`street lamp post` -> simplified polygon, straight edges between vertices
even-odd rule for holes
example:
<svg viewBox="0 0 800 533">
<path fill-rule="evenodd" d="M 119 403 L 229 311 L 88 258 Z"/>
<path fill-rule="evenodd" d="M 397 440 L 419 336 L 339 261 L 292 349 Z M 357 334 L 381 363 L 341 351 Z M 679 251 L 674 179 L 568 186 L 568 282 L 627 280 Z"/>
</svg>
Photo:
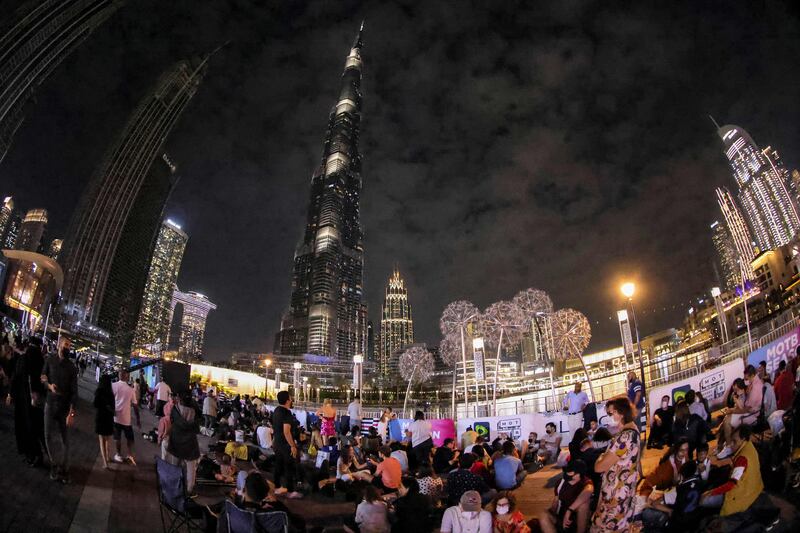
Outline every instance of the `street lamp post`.
<svg viewBox="0 0 800 533">
<path fill-rule="evenodd" d="M 363 355 L 354 355 L 353 358 L 354 368 L 353 383 L 353 387 L 356 391 L 356 395 L 357 393 L 360 398 L 362 393 L 363 381 Z"/>
<path fill-rule="evenodd" d="M 269 368 L 272 362 L 271 359 L 267 358 L 264 360 L 265 374 L 265 399 L 266 399 L 268 391 L 268 376 Z"/>
<path fill-rule="evenodd" d="M 281 385 L 281 368 L 276 368 L 275 371 L 275 385 L 276 395 L 278 390 L 279 392 Z"/>
<path fill-rule="evenodd" d="M 308 388 L 307 390 L 308 384 L 308 377 L 303 375 L 302 379 L 303 383 L 303 394 L 304 402 L 308 402 Z"/>
<path fill-rule="evenodd" d="M 641 348 L 639 331 L 633 303 L 633 298 L 635 291 L 635 284 L 631 282 L 626 282 L 620 287 L 623 294 L 628 300 L 628 302 L 636 336 L 637 350 L 639 361 L 640 376 L 642 384 L 642 397 L 645 402 L 645 413 L 647 418 L 648 403 L 646 393 L 646 383 L 643 362 L 643 356 Z"/>
<path fill-rule="evenodd" d="M 295 396 L 298 396 L 298 391 L 300 388 L 300 372 L 302 366 L 300 362 L 295 362 L 293 365 L 294 372 L 293 377 L 293 384 Z"/>
</svg>

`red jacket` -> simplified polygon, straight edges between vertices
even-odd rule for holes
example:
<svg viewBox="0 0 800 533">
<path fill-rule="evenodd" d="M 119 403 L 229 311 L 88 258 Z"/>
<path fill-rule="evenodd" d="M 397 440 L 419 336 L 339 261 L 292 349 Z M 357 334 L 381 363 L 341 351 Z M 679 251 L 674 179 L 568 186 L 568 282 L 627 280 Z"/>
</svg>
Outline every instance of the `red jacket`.
<svg viewBox="0 0 800 533">
<path fill-rule="evenodd" d="M 794 376 L 788 368 L 779 374 L 775 381 L 774 388 L 776 398 L 777 410 L 785 410 L 790 408 L 793 402 L 794 384 Z"/>
</svg>

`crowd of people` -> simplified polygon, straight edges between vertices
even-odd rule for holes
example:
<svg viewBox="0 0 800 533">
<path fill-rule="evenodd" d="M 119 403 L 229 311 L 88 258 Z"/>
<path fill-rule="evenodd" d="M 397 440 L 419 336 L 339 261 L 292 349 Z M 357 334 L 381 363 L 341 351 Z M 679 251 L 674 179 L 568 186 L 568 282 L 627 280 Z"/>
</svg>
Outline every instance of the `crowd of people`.
<svg viewBox="0 0 800 533">
<path fill-rule="evenodd" d="M 435 443 L 431 424 L 420 410 L 401 434 L 391 430 L 397 417 L 391 408 L 384 409 L 377 424 L 362 428 L 362 407 L 358 396 L 340 414 L 328 399 L 301 424 L 288 391 L 279 391 L 276 405 L 248 395 L 227 396 L 211 386 L 193 382 L 188 389 L 175 391 L 161 378 L 151 389 L 141 377 L 132 381 L 129 371 L 103 372 L 97 359 L 86 357 L 86 367 L 95 366 L 98 381 L 93 401 L 95 428 L 104 468 L 114 463 L 137 464 L 133 453 L 134 427 L 141 431 L 140 409 L 151 409 L 159 424 L 142 435 L 157 444 L 163 460 L 184 468 L 187 496 L 194 497 L 200 484 L 230 485 L 233 504 L 246 511 L 285 511 L 292 531 L 305 531 L 305 520 L 282 503 L 283 499 L 338 497 L 353 503 L 352 514 L 342 520 L 349 530 L 365 532 L 416 531 L 526 533 L 629 531 L 692 531 L 766 506 L 760 450 L 774 441 L 772 452 L 782 454 L 781 441 L 798 429 L 791 422 L 796 407 L 797 357 L 780 363 L 772 376 L 765 365 L 747 366 L 743 376 L 733 381 L 725 400 L 726 406 L 717 418 L 700 391 L 687 390 L 677 402 L 665 395 L 651 415 L 646 448 L 666 449 L 656 467 L 644 473 L 641 421 L 645 391 L 634 374 L 629 376 L 628 395 L 606 401 L 607 421 L 601 428 L 579 383 L 564 399 L 563 407 L 570 431 L 566 444 L 554 423 L 547 423 L 543 436 L 500 433 L 490 439 L 469 427 L 460 435 Z M 18 452 L 32 468 L 48 464 L 52 480 L 70 484 L 69 431 L 77 412 L 77 378 L 83 371 L 65 336 L 52 351 L 39 339 L 4 334 L 0 335 L 0 392 L 13 409 Z M 525 517 L 517 505 L 517 491 L 530 473 L 542 468 L 561 468 L 550 506 L 536 517 Z M 228 523 L 223 501 L 196 508 L 210 532 Z M 208 437 L 202 447 L 198 435 Z"/>
</svg>

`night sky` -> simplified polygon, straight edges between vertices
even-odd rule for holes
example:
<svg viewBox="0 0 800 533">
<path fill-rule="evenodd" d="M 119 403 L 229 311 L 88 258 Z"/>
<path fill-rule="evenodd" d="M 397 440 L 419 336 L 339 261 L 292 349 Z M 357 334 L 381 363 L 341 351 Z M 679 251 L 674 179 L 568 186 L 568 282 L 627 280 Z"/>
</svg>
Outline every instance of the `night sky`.
<svg viewBox="0 0 800 533">
<path fill-rule="evenodd" d="M 709 224 L 720 216 L 713 190 L 721 184 L 734 188 L 719 139 L 708 116 L 744 127 L 759 145 L 777 147 L 790 171 L 800 164 L 799 17 L 797 4 L 774 2 L 690 2 L 653 8 L 629 1 L 617 10 L 608 2 L 468 2 L 307 2 L 131 0 L 64 62 L 41 88 L 10 153 L 0 167 L 0 195 L 12 194 L 21 208 L 46 207 L 51 216 L 49 237 L 62 237 L 84 185 L 137 103 L 171 64 L 231 42 L 213 57 L 205 80 L 165 145 L 182 178 L 165 211 L 191 235 L 179 279 L 180 289 L 204 292 L 220 307 L 208 317 L 206 354 L 221 359 L 237 349 L 270 350 L 290 293 L 293 252 L 305 222 L 310 177 L 321 155 L 327 116 L 336 99 L 341 71 L 358 25 L 365 18 L 362 211 L 366 260 L 365 284 L 371 319 L 378 325 L 384 285 L 396 263 L 408 283 L 418 341 L 439 343 L 438 319 L 446 303 L 467 298 L 482 308 L 530 286 L 547 290 L 558 307 L 575 307 L 589 316 L 594 336 L 590 351 L 619 344 L 614 311 L 623 304 L 617 287 L 624 276 L 638 280 L 642 290 L 637 297 L 642 335 L 680 324 L 691 299 L 714 285 Z M 20 2 L 0 0 L 2 17 Z"/>
</svg>

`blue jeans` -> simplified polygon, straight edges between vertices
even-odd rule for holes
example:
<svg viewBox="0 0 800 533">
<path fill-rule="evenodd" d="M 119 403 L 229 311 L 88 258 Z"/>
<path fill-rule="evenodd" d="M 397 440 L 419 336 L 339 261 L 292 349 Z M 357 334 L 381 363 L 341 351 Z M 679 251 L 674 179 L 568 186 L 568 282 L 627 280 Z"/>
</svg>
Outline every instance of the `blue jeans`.
<svg viewBox="0 0 800 533">
<path fill-rule="evenodd" d="M 700 506 L 706 508 L 721 508 L 724 502 L 724 495 L 711 495 L 704 498 L 700 500 Z"/>
</svg>

